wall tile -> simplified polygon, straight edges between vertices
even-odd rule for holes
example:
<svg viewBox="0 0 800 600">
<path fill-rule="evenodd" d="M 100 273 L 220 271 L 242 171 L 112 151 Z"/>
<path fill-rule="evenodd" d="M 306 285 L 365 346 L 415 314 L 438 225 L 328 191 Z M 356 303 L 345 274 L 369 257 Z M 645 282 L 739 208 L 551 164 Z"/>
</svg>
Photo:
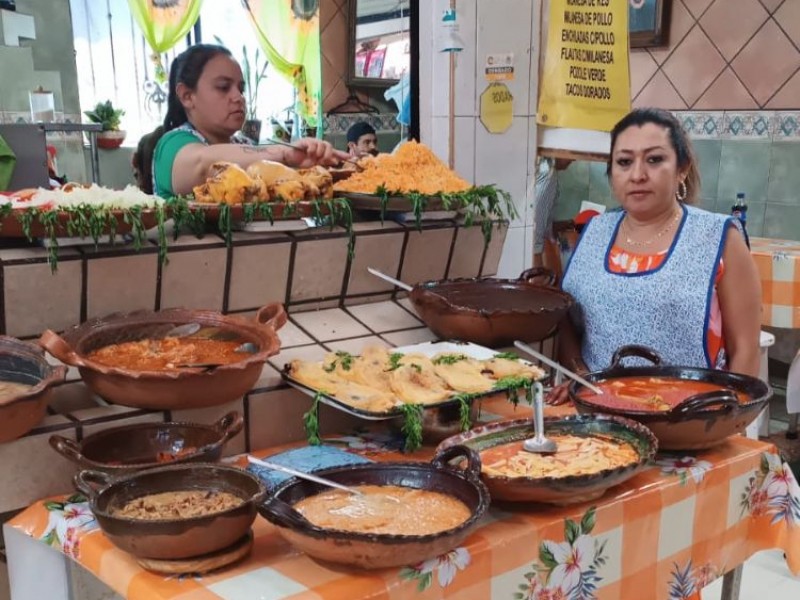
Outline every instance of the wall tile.
<svg viewBox="0 0 800 600">
<path fill-rule="evenodd" d="M 154 310 L 156 303 L 156 291 L 158 267 L 158 254 L 147 254 L 91 259 L 87 261 L 87 318 L 100 316 L 119 311 L 125 312 L 143 309 Z"/>
<path fill-rule="evenodd" d="M 482 277 L 496 275 L 508 230 L 507 224 L 494 224 L 492 231 L 492 237 L 486 250 L 481 275 Z"/>
<path fill-rule="evenodd" d="M 700 19 L 700 23 L 711 40 L 726 60 L 730 61 L 767 19 L 769 15 L 759 0 L 737 0 L 735 10 L 731 10 L 731 2 L 715 2 Z"/>
<path fill-rule="evenodd" d="M 44 329 L 62 330 L 80 321 L 82 274 L 80 261 L 74 260 L 65 261 L 61 259 L 56 273 L 52 273 L 50 267 L 46 263 L 3 266 L 4 297 L 6 334 L 14 337 L 38 336 Z"/>
<path fill-rule="evenodd" d="M 719 106 L 725 106 L 730 108 L 749 109 L 755 109 L 759 106 L 730 67 L 726 67 L 722 73 L 694 104 L 693 109 L 712 109 Z"/>
<path fill-rule="evenodd" d="M 631 90 L 630 88 L 631 97 L 636 97 L 658 69 L 658 65 L 650 54 L 645 50 L 639 50 L 633 49 L 630 53 L 630 80 Z"/>
<path fill-rule="evenodd" d="M 301 240 L 297 244 L 294 267 L 291 282 L 291 302 L 333 296 L 339 296 L 341 292 L 347 259 L 347 250 L 348 240 L 344 237 L 313 240 Z"/>
<path fill-rule="evenodd" d="M 281 341 L 281 347 L 286 348 L 310 344 L 314 341 L 307 335 L 290 320 L 279 330 L 278 334 Z"/>
<path fill-rule="evenodd" d="M 477 78 L 479 82 L 476 88 L 476 94 L 480 94 L 486 86 L 483 70 L 485 57 L 490 54 L 513 52 L 515 61 L 515 74 L 519 73 L 513 81 L 505 82 L 514 97 L 514 115 L 527 115 L 528 111 L 530 90 L 525 74 L 529 72 L 532 29 L 532 2 L 528 0 L 505 0 L 500 10 L 495 2 L 479 1 L 477 13 Z"/>
<path fill-rule="evenodd" d="M 393 299 L 394 292 L 387 292 L 378 294 L 366 296 L 352 296 L 345 299 L 343 305 L 346 307 L 385 301 Z"/>
<path fill-rule="evenodd" d="M 477 114 L 476 86 L 480 86 L 482 80 L 483 58 L 478 64 L 477 47 L 475 42 L 477 34 L 477 26 L 476 17 L 478 0 L 459 0 L 457 7 L 457 22 L 459 26 L 459 34 L 465 43 L 462 51 L 455 54 L 455 115 L 472 117 Z M 449 78 L 441 81 L 449 81 Z"/>
<path fill-rule="evenodd" d="M 379 333 L 418 327 L 423 324 L 400 306 L 390 301 L 382 302 L 352 307 L 347 310 L 350 314 L 373 331 Z"/>
<path fill-rule="evenodd" d="M 798 239 L 800 230 L 800 205 L 792 204 L 783 204 L 771 202 L 767 204 L 765 217 L 763 235 L 767 237 L 781 239 Z"/>
<path fill-rule="evenodd" d="M 455 127 L 454 150 L 454 169 L 459 176 L 471 183 L 483 184 L 483 181 L 476 179 L 474 152 L 472 150 L 475 146 L 476 124 L 476 117 L 455 117 L 454 122 Z M 432 150 L 442 162 L 449 165 L 449 119 L 445 117 L 434 117 L 432 134 L 428 139 Z M 477 127 L 481 127 L 478 123 Z"/>
<path fill-rule="evenodd" d="M 228 303 L 228 310 L 243 310 L 262 306 L 273 301 L 285 302 L 287 285 L 291 244 L 288 240 L 286 243 L 242 246 L 233 246 Z"/>
<path fill-rule="evenodd" d="M 293 320 L 301 327 L 317 340 L 322 341 L 336 340 L 370 334 L 365 327 L 356 321 L 344 311 L 338 308 L 312 312 L 306 312 L 293 315 Z"/>
<path fill-rule="evenodd" d="M 405 231 L 399 230 L 395 232 L 376 235 L 357 235 L 356 239 L 354 259 L 351 266 L 346 294 L 348 295 L 386 291 L 394 291 L 394 286 L 370 274 L 366 269 L 370 266 L 394 277 L 398 274 L 405 235 Z"/>
<path fill-rule="evenodd" d="M 72 492 L 72 478 L 78 467 L 52 450 L 48 441 L 51 433 L 22 437 L 12 443 L 0 444 L 0 470 L 4 478 L 4 490 L 0 498 L 0 513 L 23 508 L 35 501 L 48 496 Z M 64 430 L 57 433 L 70 439 L 75 439 L 73 430 Z"/>
<path fill-rule="evenodd" d="M 423 281 L 440 279 L 444 279 L 454 233 L 454 229 L 427 229 L 422 231 L 408 230 L 408 241 L 401 274 L 401 280 L 410 285 Z"/>
<path fill-rule="evenodd" d="M 800 205 L 800 143 L 794 142 L 773 142 L 771 146 L 771 164 L 768 193 L 768 201 L 795 204 Z"/>
<path fill-rule="evenodd" d="M 464 277 L 468 278 L 477 277 L 479 274 L 485 246 L 484 236 L 480 226 L 462 227 L 457 229 L 457 235 L 450 267 L 447 278 L 457 278 Z"/>
<path fill-rule="evenodd" d="M 532 261 L 532 234 L 530 240 L 526 240 L 526 232 L 528 228 L 522 227 L 512 227 L 508 230 L 502 254 L 497 273 L 497 277 L 502 278 L 516 278 Z"/>
<path fill-rule="evenodd" d="M 662 48 L 650 48 L 648 51 L 656 62 L 660 65 L 669 57 L 672 52 L 682 41 L 695 23 L 695 19 L 689 11 L 684 7 L 684 3 L 679 0 L 674 0 L 672 5 L 669 34 L 669 46 Z"/>
<path fill-rule="evenodd" d="M 223 247 L 170 253 L 169 263 L 162 268 L 161 308 L 182 307 L 222 310 L 227 256 L 227 249 Z"/>
<path fill-rule="evenodd" d="M 796 46 L 800 46 L 800 3 L 796 1 L 788 1 L 783 3 L 774 14 L 775 19 L 781 27 L 785 31 Z"/>
<path fill-rule="evenodd" d="M 643 107 L 656 106 L 673 110 L 681 110 L 687 108 L 687 105 L 670 80 L 664 75 L 663 71 L 659 71 L 652 77 L 632 103 L 634 108 Z"/>
<path fill-rule="evenodd" d="M 528 152 L 529 128 L 529 117 L 514 117 L 510 128 L 504 134 L 490 134 L 482 124 L 476 125 L 475 148 L 475 180 L 481 184 L 495 184 L 510 194 L 519 215 L 511 224 L 524 224 L 527 211 L 526 185 L 529 166 Z"/>
<path fill-rule="evenodd" d="M 236 411 L 240 414 L 244 415 L 244 408 L 243 399 L 239 398 L 231 402 L 222 405 L 196 409 L 175 410 L 171 412 L 172 420 L 182 422 L 189 422 L 205 424 L 214 424 L 231 411 Z M 246 452 L 246 432 L 243 430 L 242 432 L 230 440 L 225 446 L 223 452 L 223 456 L 231 456 Z M 252 416 L 250 420 L 252 423 Z"/>
<path fill-rule="evenodd" d="M 611 200 L 613 196 L 606 171 L 607 167 L 605 163 L 595 162 L 589 162 L 589 200 L 606 204 Z"/>
<path fill-rule="evenodd" d="M 748 202 L 766 202 L 769 171 L 769 142 L 753 141 L 725 140 L 722 144 L 718 193 L 718 198 L 733 200 L 738 192 L 744 192 Z"/>
<path fill-rule="evenodd" d="M 797 99 L 800 98 L 800 71 L 797 71 L 790 79 L 767 103 L 766 108 L 784 110 L 796 109 L 800 104 Z"/>
<path fill-rule="evenodd" d="M 328 352 L 325 348 L 317 344 L 297 347 L 292 348 L 282 349 L 280 353 L 269 358 L 269 363 L 278 370 L 282 371 L 285 365 L 295 359 L 313 361 L 319 361 L 323 359 Z"/>
<path fill-rule="evenodd" d="M 399 347 L 427 342 L 436 340 L 437 336 L 425 326 L 421 328 L 384 334 L 381 336 L 394 347 Z"/>
<path fill-rule="evenodd" d="M 292 388 L 260 393 L 250 394 L 248 399 L 249 405 L 249 430 L 251 451 L 256 452 L 276 445 L 300 441 L 306 439 L 303 427 L 303 414 L 308 411 L 311 405 L 311 398 Z"/>
<path fill-rule="evenodd" d="M 389 348 L 391 344 L 376 336 L 367 336 L 356 339 L 333 342 L 328 344 L 332 351 L 336 352 L 340 351 L 349 353 L 355 355 L 359 355 L 368 347 L 373 346 Z"/>
<path fill-rule="evenodd" d="M 720 162 L 722 147 L 722 142 L 718 140 L 693 140 L 693 146 L 699 167 L 701 182 L 701 198 L 709 198 L 716 199 L 717 195 L 718 182 L 720 169 Z"/>
<path fill-rule="evenodd" d="M 715 48 L 701 28 L 696 26 L 692 29 L 666 62 L 663 67 L 664 72 L 673 84 L 688 106 L 692 106 L 725 67 L 725 60 Z M 665 106 L 665 108 L 678 108 L 673 106 Z"/>
</svg>

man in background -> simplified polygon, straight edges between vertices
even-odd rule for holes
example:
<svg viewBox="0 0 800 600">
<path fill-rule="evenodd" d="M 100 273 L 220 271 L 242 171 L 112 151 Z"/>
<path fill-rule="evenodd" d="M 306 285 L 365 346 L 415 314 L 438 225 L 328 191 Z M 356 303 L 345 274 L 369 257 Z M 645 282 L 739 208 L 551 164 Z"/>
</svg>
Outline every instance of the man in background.
<svg viewBox="0 0 800 600">
<path fill-rule="evenodd" d="M 375 130 L 368 122 L 360 121 L 353 124 L 347 131 L 347 145 L 350 155 L 357 158 L 362 156 L 369 155 L 374 156 L 378 154 L 377 143 L 377 136 Z"/>
<path fill-rule="evenodd" d="M 553 215 L 555 204 L 559 195 L 558 171 L 562 171 L 568 167 L 572 161 L 567 159 L 540 157 L 537 169 L 533 207 L 534 211 L 534 255 L 533 266 L 544 266 L 543 256 L 545 239 L 552 236 Z"/>
</svg>

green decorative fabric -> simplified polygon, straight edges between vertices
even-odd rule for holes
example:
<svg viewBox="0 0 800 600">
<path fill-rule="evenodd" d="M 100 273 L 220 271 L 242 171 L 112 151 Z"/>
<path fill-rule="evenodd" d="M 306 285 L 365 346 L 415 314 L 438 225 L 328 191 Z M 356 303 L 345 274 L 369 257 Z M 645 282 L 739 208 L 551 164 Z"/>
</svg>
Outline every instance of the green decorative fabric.
<svg viewBox="0 0 800 600">
<path fill-rule="evenodd" d="M 311 127 L 317 127 L 321 121 L 322 95 L 319 0 L 241 0 L 248 12 L 259 42 L 271 63 L 279 73 L 289 80 L 298 92 L 296 111 Z M 318 135 L 322 133 L 318 128 Z"/>
<path fill-rule="evenodd" d="M 0 135 L 0 191 L 6 191 L 9 185 L 16 165 L 17 157 L 5 140 Z"/>
<path fill-rule="evenodd" d="M 199 15 L 202 0 L 127 0 L 132 14 L 142 31 L 149 45 L 154 52 L 152 57 L 156 68 L 156 78 L 162 82 L 166 81 L 166 74 L 161 61 L 161 54 L 174 47 L 177 42 L 183 38 L 194 25 Z"/>
</svg>

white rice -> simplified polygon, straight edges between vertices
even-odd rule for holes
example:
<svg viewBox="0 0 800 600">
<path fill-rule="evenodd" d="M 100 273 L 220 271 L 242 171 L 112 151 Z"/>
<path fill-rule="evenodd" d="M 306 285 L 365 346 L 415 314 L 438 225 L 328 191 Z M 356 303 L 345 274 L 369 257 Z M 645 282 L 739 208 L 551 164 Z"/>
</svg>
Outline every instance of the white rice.
<svg viewBox="0 0 800 600">
<path fill-rule="evenodd" d="M 15 208 L 39 207 L 53 203 L 57 206 L 65 208 L 87 205 L 112 209 L 129 209 L 133 207 L 153 208 L 164 203 L 162 198 L 146 194 L 134 185 L 128 185 L 122 190 L 115 190 L 93 184 L 87 188 L 77 186 L 68 191 L 60 189 L 50 190 L 40 188 L 30 200 L 26 201 L 10 198 Z"/>
</svg>

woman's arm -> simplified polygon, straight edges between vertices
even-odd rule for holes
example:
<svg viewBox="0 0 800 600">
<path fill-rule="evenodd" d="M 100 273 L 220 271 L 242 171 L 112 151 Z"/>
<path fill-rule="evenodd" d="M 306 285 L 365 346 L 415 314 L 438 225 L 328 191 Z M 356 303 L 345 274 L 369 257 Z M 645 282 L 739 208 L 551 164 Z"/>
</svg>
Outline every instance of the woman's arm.
<svg viewBox="0 0 800 600">
<path fill-rule="evenodd" d="M 723 335 L 728 359 L 729 371 L 758 377 L 760 364 L 760 327 L 762 306 L 760 280 L 755 263 L 741 233 L 733 227 L 728 233 L 723 252 L 724 273 L 718 285 L 718 294 L 722 316 Z"/>
<path fill-rule="evenodd" d="M 206 180 L 209 167 L 215 162 L 222 161 L 235 163 L 245 168 L 255 161 L 270 160 L 283 163 L 291 167 L 304 168 L 316 165 L 334 165 L 350 157 L 345 153 L 334 149 L 329 143 L 310 138 L 299 140 L 293 143 L 297 150 L 282 145 L 251 146 L 236 144 L 216 144 L 207 146 L 202 144 L 190 144 L 183 147 L 176 155 L 172 168 L 172 192 L 177 195 L 191 193 L 193 188 Z"/>
</svg>

